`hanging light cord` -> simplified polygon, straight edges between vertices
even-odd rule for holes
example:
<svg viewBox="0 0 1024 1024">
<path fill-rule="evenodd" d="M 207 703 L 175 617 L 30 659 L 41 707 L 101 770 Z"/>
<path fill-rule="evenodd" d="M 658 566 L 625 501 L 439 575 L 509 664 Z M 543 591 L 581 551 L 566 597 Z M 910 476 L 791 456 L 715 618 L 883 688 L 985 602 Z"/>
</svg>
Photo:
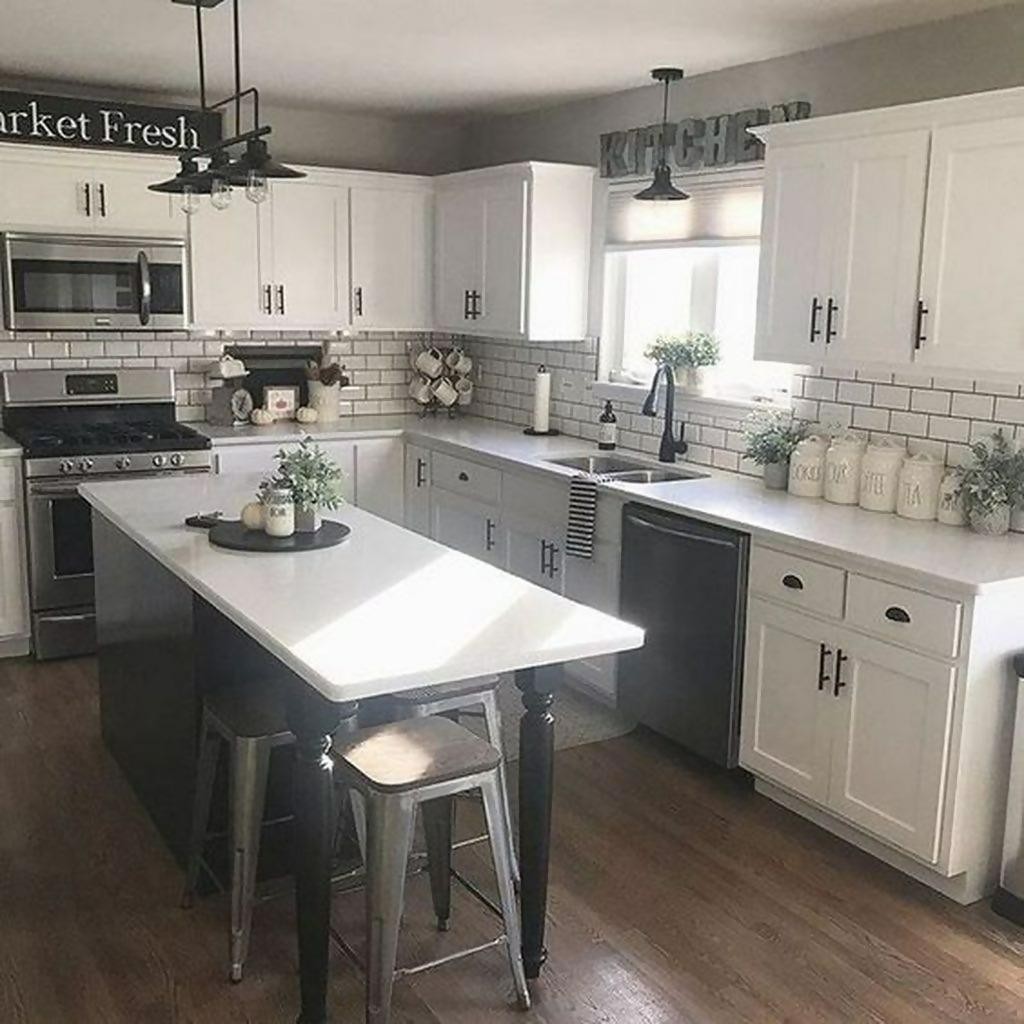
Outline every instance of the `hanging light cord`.
<svg viewBox="0 0 1024 1024">
<path fill-rule="evenodd" d="M 236 135 L 241 134 L 241 100 L 240 31 L 239 0 L 234 0 L 233 7 L 234 58 L 235 86 L 235 127 Z"/>
<path fill-rule="evenodd" d="M 664 82 L 663 112 L 662 125 L 659 140 L 659 167 L 663 167 L 667 166 L 667 147 L 666 143 L 668 116 L 669 95 L 670 81 L 667 77 Z"/>
<path fill-rule="evenodd" d="M 202 7 L 201 0 L 196 0 L 195 4 L 196 16 L 196 34 L 197 42 L 200 100 L 201 110 L 206 111 L 206 83 L 203 30 L 202 23 Z"/>
</svg>

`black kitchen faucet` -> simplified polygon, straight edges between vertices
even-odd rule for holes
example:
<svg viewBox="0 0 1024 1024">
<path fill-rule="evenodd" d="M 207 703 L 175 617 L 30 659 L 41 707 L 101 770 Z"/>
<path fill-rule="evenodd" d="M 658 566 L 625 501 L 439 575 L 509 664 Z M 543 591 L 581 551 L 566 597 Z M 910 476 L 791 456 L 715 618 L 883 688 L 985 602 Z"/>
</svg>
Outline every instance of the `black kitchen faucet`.
<svg viewBox="0 0 1024 1024">
<path fill-rule="evenodd" d="M 676 462 L 676 455 L 686 453 L 688 445 L 684 438 L 685 432 L 685 424 L 681 422 L 678 442 L 674 436 L 674 413 L 675 379 L 672 367 L 667 364 L 659 364 L 655 372 L 650 391 L 643 405 L 642 412 L 645 416 L 656 417 L 658 410 L 658 390 L 662 373 L 665 378 L 666 396 L 664 428 L 660 444 L 658 457 L 660 462 L 671 463 Z"/>
</svg>

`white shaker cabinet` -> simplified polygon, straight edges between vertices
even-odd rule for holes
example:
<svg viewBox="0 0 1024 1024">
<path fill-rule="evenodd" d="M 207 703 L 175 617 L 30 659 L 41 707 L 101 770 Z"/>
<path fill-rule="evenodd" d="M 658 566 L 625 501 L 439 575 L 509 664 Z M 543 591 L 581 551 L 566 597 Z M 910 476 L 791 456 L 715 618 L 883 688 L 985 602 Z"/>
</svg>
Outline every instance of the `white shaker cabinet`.
<svg viewBox="0 0 1024 1024">
<path fill-rule="evenodd" d="M 404 458 L 403 445 L 400 438 L 366 438 L 355 441 L 355 493 L 354 502 L 358 507 L 402 526 L 404 519 Z"/>
<path fill-rule="evenodd" d="M 430 509 L 431 515 L 430 537 L 446 546 L 499 567 L 504 567 L 506 560 L 505 538 L 500 529 L 500 508 L 486 503 L 441 489 L 435 485 L 431 489 Z"/>
<path fill-rule="evenodd" d="M 29 653 L 29 611 L 26 557 L 23 522 L 23 497 L 21 475 L 21 452 L 0 457 L 0 655 L 17 655 Z"/>
<path fill-rule="evenodd" d="M 353 326 L 360 329 L 417 330 L 432 327 L 432 302 L 430 263 L 432 208 L 432 196 L 428 187 L 375 186 L 361 183 L 350 190 L 351 284 L 346 300 Z"/>
<path fill-rule="evenodd" d="M 261 474 L 265 476 L 272 474 L 277 466 L 276 455 L 280 449 L 290 450 L 298 447 L 298 442 L 267 441 L 248 444 L 228 444 L 216 445 L 214 451 L 214 471 L 220 474 Z M 318 445 L 338 464 L 344 475 L 342 490 L 345 500 L 355 503 L 356 487 L 356 444 L 352 441 L 317 441 Z"/>
<path fill-rule="evenodd" d="M 427 449 L 411 444 L 405 444 L 405 455 L 404 484 L 405 490 L 404 513 L 404 524 L 407 528 L 425 536 L 430 536 L 430 501 L 431 493 L 430 470 L 430 453 Z"/>
<path fill-rule="evenodd" d="M 528 517 L 513 513 L 506 513 L 503 508 L 502 528 L 507 556 L 507 571 L 556 593 L 562 593 L 565 563 L 564 542 L 564 526 L 558 523 Z"/>
<path fill-rule="evenodd" d="M 189 218 L 190 263 L 193 324 L 206 328 L 235 327 L 269 327 L 272 317 L 272 292 L 269 284 L 262 284 L 261 246 L 269 246 L 269 240 L 261 237 L 259 212 L 255 206 L 242 198 L 223 211 L 215 210 L 204 202 L 199 211 Z"/>
</svg>

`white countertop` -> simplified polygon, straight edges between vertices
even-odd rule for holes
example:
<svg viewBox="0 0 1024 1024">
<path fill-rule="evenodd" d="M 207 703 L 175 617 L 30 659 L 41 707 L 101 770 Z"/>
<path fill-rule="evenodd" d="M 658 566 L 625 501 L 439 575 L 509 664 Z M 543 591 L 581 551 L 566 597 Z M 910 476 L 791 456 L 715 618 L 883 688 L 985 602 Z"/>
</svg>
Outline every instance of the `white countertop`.
<svg viewBox="0 0 1024 1024">
<path fill-rule="evenodd" d="M 9 436 L 4 433 L 0 432 L 0 457 L 4 457 L 20 455 L 22 451 L 21 446 Z"/>
<path fill-rule="evenodd" d="M 344 701 L 529 667 L 575 660 L 642 646 L 643 630 L 573 602 L 349 505 L 331 515 L 352 527 L 352 535 L 339 546 L 315 552 L 272 554 L 231 552 L 211 546 L 205 532 L 183 526 L 186 515 L 220 508 L 232 516 L 250 499 L 259 481 L 251 475 L 233 475 L 102 482 L 82 485 L 81 492 L 94 508 L 168 569 L 329 699 Z"/>
<path fill-rule="evenodd" d="M 936 584 L 969 593 L 981 592 L 997 587 L 1024 585 L 1024 533 L 991 538 L 934 522 L 913 522 L 897 517 L 766 490 L 760 480 L 681 461 L 680 466 L 704 474 L 707 478 L 649 485 L 605 483 L 601 490 L 619 497 L 738 529 L 771 543 L 791 541 L 817 549 L 823 557 L 835 556 L 914 578 L 922 584 Z M 370 416 L 352 418 L 320 428 L 323 439 L 402 435 L 409 441 L 503 467 L 543 473 L 553 479 L 571 479 L 574 471 L 545 463 L 546 459 L 573 454 L 597 454 L 596 444 L 572 437 L 538 438 L 525 436 L 520 429 L 492 421 L 467 417 L 455 421 L 411 416 Z M 304 433 L 299 425 L 292 423 L 266 428 L 239 428 L 244 431 L 273 430 L 275 442 Z M 205 428 L 217 444 L 222 443 L 219 431 L 233 428 Z M 652 459 L 621 448 L 619 453 L 657 463 Z M 253 442 L 260 436 L 251 434 L 234 440 Z"/>
</svg>

